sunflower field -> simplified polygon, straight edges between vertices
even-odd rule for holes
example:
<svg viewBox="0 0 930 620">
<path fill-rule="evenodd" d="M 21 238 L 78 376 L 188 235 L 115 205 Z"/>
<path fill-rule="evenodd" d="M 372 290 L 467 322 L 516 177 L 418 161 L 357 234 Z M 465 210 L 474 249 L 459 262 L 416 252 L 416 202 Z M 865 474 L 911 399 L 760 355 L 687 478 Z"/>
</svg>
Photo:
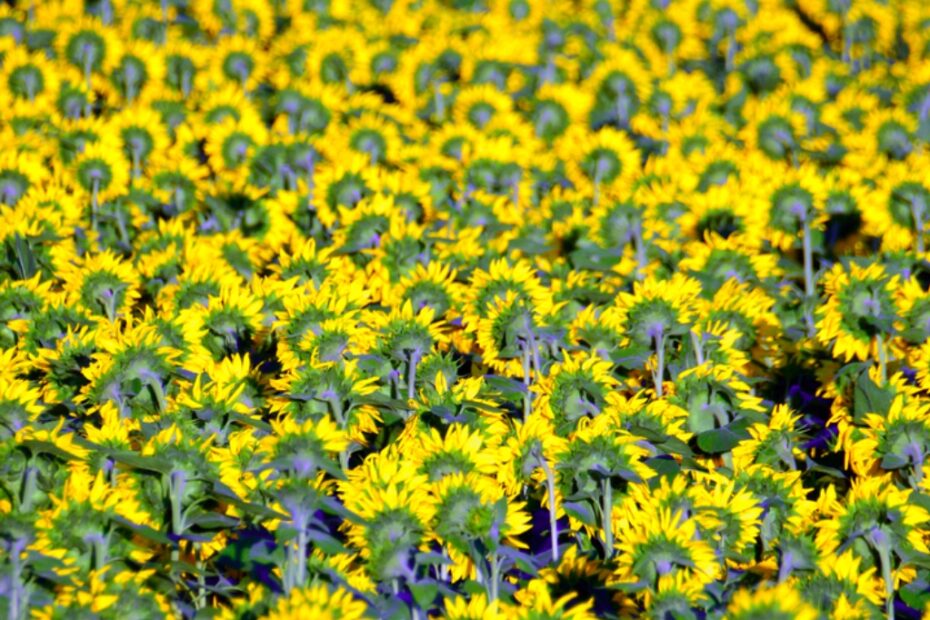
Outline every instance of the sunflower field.
<svg viewBox="0 0 930 620">
<path fill-rule="evenodd" d="M 930 3 L 913 0 L 20 0 L 0 5 L 0 613 L 10 620 L 292 619 L 853 619 L 930 617 Z"/>
</svg>

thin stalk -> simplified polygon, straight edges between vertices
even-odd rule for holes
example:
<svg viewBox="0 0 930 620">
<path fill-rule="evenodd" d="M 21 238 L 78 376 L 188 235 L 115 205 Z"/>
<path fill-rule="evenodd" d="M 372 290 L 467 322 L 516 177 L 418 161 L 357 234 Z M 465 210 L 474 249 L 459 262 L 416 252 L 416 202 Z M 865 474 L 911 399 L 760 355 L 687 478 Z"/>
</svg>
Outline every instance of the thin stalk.
<svg viewBox="0 0 930 620">
<path fill-rule="evenodd" d="M 92 184 L 92 196 L 91 227 L 96 235 L 98 232 L 99 188 L 99 179 L 93 178 L 91 182 Z"/>
<path fill-rule="evenodd" d="M 612 488 L 609 477 L 605 477 L 602 482 L 602 516 L 604 533 L 605 551 L 605 558 L 610 559 L 613 554 L 612 510 L 613 509 Z"/>
<path fill-rule="evenodd" d="M 407 397 L 408 403 L 414 399 L 416 395 L 416 376 L 417 366 L 420 355 L 418 351 L 413 350 L 409 352 L 408 363 L 407 392 Z M 409 410 L 409 415 L 413 415 L 415 409 L 411 407 Z"/>
<path fill-rule="evenodd" d="M 197 594 L 195 600 L 195 607 L 198 609 L 204 609 L 207 605 L 207 597 L 204 573 L 205 564 L 201 558 L 201 544 L 196 542 L 195 547 L 197 552 L 198 558 L 196 562 L 197 574 Z"/>
<path fill-rule="evenodd" d="M 440 566 L 439 572 L 441 581 L 449 581 L 449 568 L 448 563 L 444 562 Z M 443 559 L 448 560 L 449 558 L 448 552 L 445 546 L 442 546 L 442 555 Z"/>
<path fill-rule="evenodd" d="M 87 98 L 84 107 L 84 117 L 90 117 L 91 113 L 91 104 L 90 99 L 92 91 L 92 78 L 93 48 L 91 48 L 85 53 L 84 64 L 84 75 L 87 92 Z"/>
<path fill-rule="evenodd" d="M 167 43 L 168 27 L 168 0 L 160 0 L 162 18 L 162 22 L 163 28 L 161 39 L 161 45 L 163 46 Z"/>
<path fill-rule="evenodd" d="M 497 552 L 493 552 L 490 557 L 490 568 L 489 591 L 489 601 L 496 601 L 499 596 L 499 590 L 500 572 L 501 564 L 498 558 Z"/>
<path fill-rule="evenodd" d="M 811 229 L 809 218 L 805 216 L 803 220 L 803 256 L 805 287 L 805 295 L 810 299 L 814 297 L 815 291 L 814 287 L 813 264 L 812 250 Z"/>
<path fill-rule="evenodd" d="M 167 410 L 167 399 L 161 382 L 156 378 L 147 378 L 147 383 L 151 390 L 155 398 L 157 406 L 160 412 L 163 412 Z"/>
<path fill-rule="evenodd" d="M 22 584 L 22 571 L 21 554 L 25 547 L 25 542 L 21 539 L 17 539 L 12 542 L 10 549 L 10 560 L 12 565 L 10 601 L 8 611 L 10 620 L 19 620 L 26 605 L 26 594 L 25 589 Z"/>
<path fill-rule="evenodd" d="M 923 235 L 924 231 L 923 210 L 918 207 L 912 199 L 911 204 L 911 211 L 915 226 L 916 248 L 917 253 L 921 255 L 925 252 L 925 247 Z"/>
<path fill-rule="evenodd" d="M 550 534 L 551 554 L 553 563 L 557 563 L 559 559 L 558 538 L 555 498 L 555 484 L 553 472 L 547 461 L 540 451 L 537 457 L 542 468 L 546 476 L 546 482 L 548 497 L 548 505 Z"/>
<path fill-rule="evenodd" d="M 523 418 L 525 423 L 527 421 L 531 412 L 532 404 L 532 396 L 530 390 L 531 379 L 530 356 L 528 344 L 523 340 L 522 349 L 523 383 L 525 388 L 524 399 L 524 413 Z"/>
<path fill-rule="evenodd" d="M 169 500 L 171 511 L 171 524 L 172 534 L 177 537 L 183 533 L 185 528 L 184 524 L 183 509 L 183 495 L 186 482 L 186 473 L 182 470 L 172 470 L 168 477 L 168 482 Z M 180 560 L 180 543 L 176 540 L 176 544 L 171 552 L 171 560 L 174 565 Z"/>
<path fill-rule="evenodd" d="M 889 546 L 887 543 L 887 538 L 884 532 L 880 532 L 880 536 L 875 537 L 879 539 L 873 542 L 879 556 L 882 575 L 885 584 L 886 594 L 886 618 L 889 620 L 894 620 L 895 616 L 894 603 L 894 583 L 893 579 Z"/>
<path fill-rule="evenodd" d="M 645 279 L 647 263 L 646 248 L 644 240 L 642 215 L 635 219 L 633 230 L 633 236 L 637 261 L 636 279 L 640 280 Z"/>
<path fill-rule="evenodd" d="M 699 366 L 704 363 L 704 358 L 702 344 L 702 338 L 695 332 L 691 330 L 690 334 L 695 354 L 696 364 Z"/>
<path fill-rule="evenodd" d="M 792 562 L 792 555 L 790 551 L 785 553 L 779 566 L 778 577 L 778 583 L 784 582 L 788 577 L 793 569 Z"/>
<path fill-rule="evenodd" d="M 658 398 L 664 397 L 664 389 L 663 385 L 665 366 L 665 334 L 661 332 L 657 335 L 653 337 L 656 351 L 656 369 L 654 375 L 654 381 L 656 394 Z"/>
<path fill-rule="evenodd" d="M 297 572 L 295 585 L 302 585 L 306 577 L 306 572 L 307 548 L 309 541 L 307 535 L 307 527 L 306 518 L 302 516 L 295 525 L 298 527 L 297 550 Z"/>
<path fill-rule="evenodd" d="M 37 476 L 38 470 L 33 464 L 33 458 L 30 457 L 24 470 L 24 475 L 21 494 L 20 505 L 20 512 L 24 514 L 31 512 L 33 503 L 33 498 L 37 489 Z"/>
<path fill-rule="evenodd" d="M 879 365 L 880 377 L 883 386 L 887 381 L 887 353 L 883 335 L 880 333 L 876 335 L 876 348 L 878 349 Z"/>
<path fill-rule="evenodd" d="M 731 31 L 727 37 L 727 45 L 725 59 L 725 69 L 728 74 L 732 72 L 734 67 L 735 54 L 736 48 L 735 33 Z"/>
</svg>

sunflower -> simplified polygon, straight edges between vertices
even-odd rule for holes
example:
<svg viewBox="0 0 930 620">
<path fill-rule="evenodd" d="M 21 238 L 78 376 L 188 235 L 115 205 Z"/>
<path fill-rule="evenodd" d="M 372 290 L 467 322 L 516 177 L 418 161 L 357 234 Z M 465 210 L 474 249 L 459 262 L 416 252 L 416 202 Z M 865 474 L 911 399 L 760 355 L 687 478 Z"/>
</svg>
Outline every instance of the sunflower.
<svg viewBox="0 0 930 620">
<path fill-rule="evenodd" d="M 692 492 L 694 514 L 693 518 L 697 523 L 703 538 L 716 544 L 719 555 L 729 561 L 738 562 L 752 558 L 755 554 L 755 547 L 760 531 L 764 509 L 758 498 L 744 488 L 740 488 L 731 480 L 722 476 L 711 475 L 701 484 L 694 486 Z"/>
<path fill-rule="evenodd" d="M 163 153 L 168 147 L 168 141 L 167 132 L 159 115 L 151 108 L 138 106 L 124 111 L 113 118 L 115 127 L 118 132 L 124 156 L 131 165 L 131 178 L 136 179 L 142 176 L 148 162 L 153 155 Z"/>
<path fill-rule="evenodd" d="M 128 320 L 109 324 L 95 333 L 95 344 L 98 352 L 93 354 L 91 363 L 81 371 L 87 382 L 74 400 L 79 403 L 98 404 L 108 401 L 115 403 L 122 416 L 140 417 L 153 412 L 165 412 L 169 406 L 168 398 L 172 387 L 169 378 L 175 374 L 175 365 L 182 354 L 180 350 L 167 345 L 154 325 L 141 321 Z"/>
<path fill-rule="evenodd" d="M 930 163 L 925 156 L 911 157 L 907 163 L 896 163 L 889 165 L 880 177 L 873 196 L 874 202 L 878 203 L 877 208 L 862 209 L 862 217 L 865 230 L 881 239 L 882 248 L 888 251 L 913 249 L 921 256 L 925 250 L 925 233 L 927 221 L 930 217 L 930 188 L 919 171 L 925 170 Z"/>
<path fill-rule="evenodd" d="M 549 584 L 540 579 L 530 580 L 525 588 L 514 594 L 518 601 L 518 605 L 513 605 L 509 611 L 510 617 L 526 620 L 542 617 L 563 620 L 592 620 L 597 617 L 593 611 L 594 600 L 581 601 L 577 594 L 571 592 L 555 599 L 549 590 Z"/>
<path fill-rule="evenodd" d="M 562 495 L 585 497 L 599 512 L 599 524 L 603 537 L 605 557 L 611 557 L 614 553 L 613 538 L 617 515 L 614 511 L 613 488 L 615 484 L 620 483 L 625 486 L 655 477 L 655 472 L 643 462 L 650 454 L 650 450 L 640 445 L 638 438 L 619 426 L 612 416 L 602 415 L 590 420 L 582 417 L 575 432 L 566 444 L 563 452 L 559 454 L 555 469 L 559 472 L 559 484 Z M 589 532 L 594 524 L 582 522 Z"/>
<path fill-rule="evenodd" d="M 653 77 L 648 67 L 635 52 L 617 47 L 611 47 L 608 56 L 603 62 L 599 63 L 586 82 L 585 92 L 594 93 L 594 101 L 588 118 L 592 127 L 599 127 L 609 123 L 618 128 L 626 128 L 639 110 L 651 98 Z"/>
<path fill-rule="evenodd" d="M 776 470 L 798 470 L 798 459 L 803 459 L 804 453 L 798 446 L 802 438 L 797 426 L 800 416 L 792 414 L 791 410 L 785 405 L 778 405 L 773 410 L 767 423 L 757 423 L 747 429 L 751 439 L 741 441 L 732 451 L 734 469 L 741 470 L 756 463 Z"/>
<path fill-rule="evenodd" d="M 930 447 L 930 405 L 926 405 L 915 399 L 907 399 L 900 394 L 892 402 L 887 414 L 869 413 L 864 417 L 865 427 L 860 430 L 849 428 L 849 432 L 840 435 L 844 451 L 854 471 L 860 476 L 879 475 L 882 469 L 891 470 L 902 476 L 909 487 L 918 488 L 922 481 L 923 469 Z"/>
<path fill-rule="evenodd" d="M 832 349 L 833 355 L 848 361 L 854 357 L 860 360 L 870 359 L 877 348 L 879 357 L 885 358 L 885 338 L 890 339 L 898 313 L 894 297 L 899 277 L 887 274 L 882 264 L 874 263 L 864 267 L 852 262 L 847 267 L 838 262 L 825 276 L 824 287 L 828 299 L 817 311 L 821 318 L 817 323 L 817 336 L 819 341 Z M 884 367 L 884 358 L 880 366 Z"/>
<path fill-rule="evenodd" d="M 523 502 L 509 501 L 493 478 L 475 473 L 465 474 L 453 473 L 439 479 L 430 486 L 436 502 L 436 515 L 443 518 L 434 520 L 430 535 L 446 547 L 452 561 L 451 577 L 454 582 L 469 577 L 474 578 L 489 568 L 494 572 L 498 549 L 504 545 L 519 549 L 526 546 L 517 538 L 530 528 L 530 516 L 523 511 Z M 476 549 L 487 549 L 490 554 L 489 567 L 474 563 Z M 492 575 L 489 594 L 492 599 L 496 597 L 494 593 L 497 586 Z"/>
<path fill-rule="evenodd" d="M 368 609 L 365 602 L 354 597 L 352 593 L 347 590 L 336 588 L 322 584 L 292 590 L 287 596 L 279 597 L 273 607 L 265 614 L 261 616 L 262 620 L 286 620 L 303 617 L 311 617 L 323 620 L 361 620 L 368 616 Z"/>
<path fill-rule="evenodd" d="M 378 377 L 363 377 L 356 360 L 325 362 L 311 360 L 310 364 L 303 364 L 288 371 L 281 377 L 271 381 L 271 387 L 281 393 L 270 401 L 271 411 L 301 421 L 331 416 L 340 428 L 348 432 L 351 440 L 362 447 L 368 444 L 367 435 L 377 432 L 381 416 L 378 410 L 366 401 L 366 397 L 378 391 Z"/>
<path fill-rule="evenodd" d="M 350 543 L 359 550 L 369 573 L 376 580 L 402 577 L 407 569 L 410 555 L 425 546 L 427 534 L 436 514 L 436 498 L 430 493 L 423 490 L 430 487 L 426 475 L 418 474 L 414 465 L 402 461 L 397 454 L 389 451 L 370 456 L 359 468 L 347 472 L 349 480 L 338 483 L 340 495 L 347 509 L 359 516 L 360 522 L 344 522 L 343 527 Z"/>
<path fill-rule="evenodd" d="M 866 568 L 876 567 L 880 570 L 885 583 L 886 603 L 890 608 L 897 587 L 914 579 L 909 566 L 911 554 L 925 554 L 929 553 L 923 528 L 930 520 L 927 510 L 912 502 L 910 490 L 899 490 L 891 483 L 891 475 L 859 478 L 854 480 L 842 503 L 837 500 L 833 486 L 828 487 L 821 501 L 823 508 L 821 521 L 816 522 L 816 543 L 819 550 L 826 554 L 839 552 L 841 547 L 851 546 Z"/>
<path fill-rule="evenodd" d="M 613 577 L 618 583 L 633 584 L 646 590 L 656 589 L 663 578 L 672 578 L 681 573 L 684 578 L 706 584 L 715 580 L 721 570 L 710 543 L 697 537 L 697 522 L 692 519 L 684 519 L 680 513 L 644 506 L 641 511 L 622 514 L 617 521 L 617 567 Z"/>
<path fill-rule="evenodd" d="M 444 434 L 435 428 L 425 429 L 412 435 L 402 450 L 418 466 L 418 472 L 426 475 L 432 483 L 449 475 L 478 473 L 484 475 L 495 474 L 497 462 L 495 456 L 497 439 L 486 435 L 480 428 L 471 433 L 469 427 L 454 423 L 444 429 Z"/>
<path fill-rule="evenodd" d="M 5 97 L 9 99 L 4 106 L 5 111 L 12 105 L 17 106 L 27 103 L 32 113 L 48 113 L 54 111 L 55 101 L 59 94 L 60 82 L 59 72 L 44 54 L 30 52 L 17 45 L 5 53 L 0 78 L 0 82 L 6 86 Z"/>
<path fill-rule="evenodd" d="M 268 139 L 264 126 L 251 123 L 246 120 L 238 120 L 227 118 L 218 124 L 211 126 L 206 139 L 205 150 L 214 173 L 223 176 L 232 186 L 237 188 L 245 184 L 248 172 L 248 163 L 256 148 L 267 143 Z"/>
<path fill-rule="evenodd" d="M 80 466 L 73 465 L 58 497 L 52 497 L 52 507 L 39 513 L 38 522 L 41 532 L 31 546 L 35 551 L 61 559 L 70 556 L 77 569 L 85 574 L 93 569 L 100 570 L 112 562 L 134 561 L 143 562 L 152 557 L 154 551 L 136 545 L 118 534 L 120 518 L 140 526 L 159 527 L 156 519 L 147 512 L 132 488 L 125 486 L 110 487 L 101 470 L 96 475 Z"/>
<path fill-rule="evenodd" d="M 574 355 L 567 354 L 563 361 L 552 364 L 546 376 L 533 385 L 532 390 L 539 395 L 535 404 L 536 410 L 553 423 L 556 434 L 565 437 L 575 430 L 581 418 L 598 416 L 608 407 L 617 403 L 619 381 L 611 374 L 612 364 L 596 355 L 579 353 Z"/>
<path fill-rule="evenodd" d="M 656 367 L 654 373 L 654 382 L 657 395 L 661 397 L 663 393 L 664 363 L 667 346 L 686 334 L 697 310 L 696 301 L 701 290 L 699 282 L 677 271 L 669 280 L 661 280 L 651 277 L 634 284 L 632 293 L 621 292 L 615 301 L 617 320 L 625 324 L 626 342 L 646 348 L 654 348 L 656 355 Z"/>
<path fill-rule="evenodd" d="M 74 397 L 87 380 L 82 376 L 82 370 L 88 366 L 93 355 L 97 351 L 94 333 L 85 326 L 68 332 L 56 342 L 54 347 L 40 349 L 34 364 L 45 374 L 45 384 L 43 388 L 43 398 L 48 402 L 63 403 Z"/>
<path fill-rule="evenodd" d="M 130 172 L 130 167 L 118 144 L 111 144 L 104 142 L 95 142 L 85 146 L 73 163 L 74 183 L 91 196 L 92 222 L 96 223 L 100 215 L 101 204 L 124 195 L 128 191 Z"/>
<path fill-rule="evenodd" d="M 67 292 L 87 311 L 93 315 L 101 316 L 112 322 L 121 317 L 128 317 L 139 298 L 138 275 L 132 265 L 119 259 L 116 255 L 108 251 L 102 253 L 85 255 L 59 267 Z"/>
<path fill-rule="evenodd" d="M 781 323 L 775 314 L 775 300 L 768 295 L 763 288 L 754 287 L 734 279 L 729 279 L 720 286 L 705 311 L 700 326 L 699 344 L 703 347 L 703 332 L 712 332 L 712 326 L 724 326 L 737 332 L 738 338 L 734 346 L 741 350 L 750 352 L 754 360 L 768 366 L 777 366 L 783 361 L 779 343 L 782 334 Z"/>
<path fill-rule="evenodd" d="M 49 179 L 48 170 L 41 164 L 41 160 L 35 154 L 13 150 L 7 150 L 0 157 L 0 204 L 13 207 L 33 188 L 37 188 L 41 184 Z"/>
<path fill-rule="evenodd" d="M 772 586 L 762 586 L 752 591 L 745 589 L 741 589 L 735 592 L 727 609 L 727 617 L 744 620 L 769 619 L 786 620 L 790 619 L 811 620 L 818 618 L 818 612 L 812 605 L 807 602 L 793 585 L 785 583 Z"/>
<path fill-rule="evenodd" d="M 833 609 L 833 617 L 864 618 L 879 617 L 881 613 L 881 604 L 884 598 L 883 587 L 874 567 L 862 570 L 861 560 L 851 549 L 839 554 L 828 554 L 817 563 L 818 572 L 799 579 L 811 603 L 819 603 L 821 609 Z"/>
<path fill-rule="evenodd" d="M 129 106 L 140 100 L 144 101 L 151 100 L 160 90 L 166 72 L 164 57 L 151 42 L 136 39 L 122 45 L 117 53 L 108 55 L 106 63 L 103 69 L 109 80 L 107 94 L 112 104 L 124 102 Z"/>
<path fill-rule="evenodd" d="M 640 154 L 635 145 L 625 133 L 606 127 L 594 133 L 574 127 L 569 129 L 556 146 L 557 151 L 568 161 L 567 173 L 569 178 L 575 187 L 591 193 L 593 205 L 598 205 L 601 194 L 616 186 L 627 182 L 636 177 L 641 167 Z"/>
<path fill-rule="evenodd" d="M 205 305 L 193 305 L 179 313 L 185 342 L 191 353 L 191 365 L 187 368 L 195 372 L 207 365 L 211 359 L 216 361 L 233 354 L 246 352 L 263 338 L 266 331 L 262 315 L 263 307 L 261 299 L 246 290 L 230 287 L 222 287 L 218 295 L 210 295 Z"/>
</svg>

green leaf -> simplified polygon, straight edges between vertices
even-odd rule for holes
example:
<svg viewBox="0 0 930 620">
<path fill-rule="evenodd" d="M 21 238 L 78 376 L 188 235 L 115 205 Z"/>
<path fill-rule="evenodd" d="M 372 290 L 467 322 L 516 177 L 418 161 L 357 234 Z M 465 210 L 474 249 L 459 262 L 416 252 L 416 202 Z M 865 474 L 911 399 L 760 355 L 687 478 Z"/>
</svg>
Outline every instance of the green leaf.
<svg viewBox="0 0 930 620">
<path fill-rule="evenodd" d="M 63 460 L 72 460 L 76 458 L 75 456 L 62 449 L 53 443 L 48 441 L 40 440 L 31 439 L 21 442 L 19 445 L 26 448 L 33 454 L 47 454 L 55 456 Z"/>
<path fill-rule="evenodd" d="M 597 526 L 597 521 L 593 512 L 589 507 L 582 503 L 578 502 L 566 502 L 563 503 L 563 510 L 570 516 L 589 526 Z"/>
<path fill-rule="evenodd" d="M 641 368 L 645 362 L 652 354 L 652 348 L 636 344 L 631 345 L 631 346 L 615 350 L 610 353 L 611 361 L 618 366 L 628 370 Z"/>
<path fill-rule="evenodd" d="M 901 599 L 914 610 L 924 610 L 930 601 L 930 584 L 923 580 L 919 580 L 903 586 L 900 590 Z"/>
<path fill-rule="evenodd" d="M 700 449 L 709 454 L 719 454 L 731 451 L 741 441 L 748 438 L 749 434 L 744 430 L 734 430 L 730 424 L 729 426 L 711 430 L 700 433 L 697 437 L 697 444 Z"/>
<path fill-rule="evenodd" d="M 112 519 L 117 524 L 130 530 L 145 539 L 163 545 L 173 545 L 172 541 L 163 533 L 156 530 L 146 525 L 135 523 L 121 516 L 116 516 Z"/>
<path fill-rule="evenodd" d="M 427 610 L 432 607 L 438 593 L 438 587 L 435 583 L 422 582 L 418 583 L 407 583 L 412 595 L 418 606 L 422 609 Z"/>
<path fill-rule="evenodd" d="M 112 460 L 136 469 L 164 474 L 168 474 L 171 470 L 171 464 L 167 461 L 159 457 L 153 456 L 144 456 L 131 452 L 110 452 L 108 455 Z"/>
<path fill-rule="evenodd" d="M 906 467 L 910 464 L 910 459 L 896 454 L 886 454 L 882 459 L 880 464 L 883 470 L 894 470 Z"/>
<path fill-rule="evenodd" d="M 854 419 L 858 422 L 862 422 L 867 414 L 873 413 L 881 415 L 887 414 L 894 399 L 894 390 L 884 389 L 871 380 L 867 372 L 862 372 L 857 380 L 854 392 Z"/>
</svg>

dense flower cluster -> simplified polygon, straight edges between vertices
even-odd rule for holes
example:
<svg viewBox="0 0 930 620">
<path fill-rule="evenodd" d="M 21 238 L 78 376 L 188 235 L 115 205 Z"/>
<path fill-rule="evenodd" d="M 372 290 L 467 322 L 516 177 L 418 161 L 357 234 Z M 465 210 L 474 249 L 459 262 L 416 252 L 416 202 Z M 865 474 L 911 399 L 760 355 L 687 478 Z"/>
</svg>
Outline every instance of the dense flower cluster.
<svg viewBox="0 0 930 620">
<path fill-rule="evenodd" d="M 0 609 L 9 618 L 570 618 L 615 617 L 780 619 L 916 617 L 930 608 L 930 257 L 926 248 L 930 196 L 930 4 L 899 0 L 45 0 L 0 5 Z"/>
</svg>

